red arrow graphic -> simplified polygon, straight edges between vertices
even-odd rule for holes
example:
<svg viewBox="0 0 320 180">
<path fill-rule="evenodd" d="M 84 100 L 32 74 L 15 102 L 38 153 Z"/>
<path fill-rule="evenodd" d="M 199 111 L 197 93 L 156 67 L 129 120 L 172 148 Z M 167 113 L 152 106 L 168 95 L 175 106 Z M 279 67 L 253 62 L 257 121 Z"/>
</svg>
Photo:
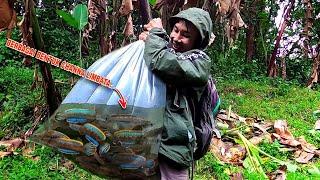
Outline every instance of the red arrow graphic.
<svg viewBox="0 0 320 180">
<path fill-rule="evenodd" d="M 123 109 L 126 109 L 127 103 L 126 99 L 125 99 L 119 90 L 115 88 L 116 89 L 112 89 L 115 91 L 116 91 L 116 93 L 120 96 L 120 100 L 119 98 L 118 102 Z"/>
</svg>

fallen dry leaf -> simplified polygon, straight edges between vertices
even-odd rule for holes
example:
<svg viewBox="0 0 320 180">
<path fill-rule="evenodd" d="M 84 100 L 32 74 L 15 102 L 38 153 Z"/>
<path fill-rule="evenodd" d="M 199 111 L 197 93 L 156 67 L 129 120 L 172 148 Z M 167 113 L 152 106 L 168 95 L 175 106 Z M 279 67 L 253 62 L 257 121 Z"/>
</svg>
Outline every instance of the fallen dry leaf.
<svg viewBox="0 0 320 180">
<path fill-rule="evenodd" d="M 269 178 L 272 180 L 286 180 L 286 166 L 281 166 L 279 169 L 272 173 L 271 172 L 271 176 Z"/>
<path fill-rule="evenodd" d="M 314 145 L 307 142 L 303 137 L 299 137 L 298 139 L 297 137 L 297 141 L 300 143 L 303 150 L 310 153 L 314 153 L 317 149 Z"/>
<path fill-rule="evenodd" d="M 265 134 L 262 134 L 258 136 L 254 136 L 248 140 L 254 145 L 258 145 L 259 144 L 264 140 L 266 140 L 271 143 L 272 141 L 271 134 L 267 133 L 263 133 Z"/>
<path fill-rule="evenodd" d="M 230 176 L 230 180 L 243 180 L 244 179 L 242 173 L 240 172 L 236 172 L 238 173 L 234 173 Z"/>
<path fill-rule="evenodd" d="M 243 158 L 244 160 L 244 158 L 246 154 L 246 149 L 243 147 L 239 145 L 236 145 L 228 149 L 227 150 L 224 157 L 226 160 L 226 162 L 236 163 L 240 163 Z"/>
<path fill-rule="evenodd" d="M 271 129 L 273 124 L 270 122 L 261 122 L 259 123 L 253 123 L 253 127 L 257 128 L 259 130 L 264 133 L 266 133 L 268 129 L 269 131 L 270 127 Z"/>
<path fill-rule="evenodd" d="M 224 157 L 226 150 L 226 146 L 227 146 L 221 139 L 214 137 L 213 137 L 211 141 L 210 147 L 209 148 L 211 153 L 220 160 L 226 162 L 225 158 Z"/>
<path fill-rule="evenodd" d="M 32 157 L 31 153 L 35 150 L 35 143 L 33 142 L 31 142 L 27 144 L 22 150 L 22 155 L 28 157 Z"/>
<path fill-rule="evenodd" d="M 10 152 L 8 151 L 13 151 L 21 145 L 24 141 L 24 140 L 20 138 L 15 138 L 17 139 L 2 141 L 0 141 L 0 146 L 2 146 L 6 147 L 7 151 Z"/>
<path fill-rule="evenodd" d="M 66 160 L 63 164 L 64 167 L 69 170 L 73 170 L 75 167 L 73 162 L 69 160 Z"/>
<path fill-rule="evenodd" d="M 305 164 L 309 162 L 313 157 L 315 154 L 311 153 L 310 153 L 303 151 L 298 158 L 295 159 L 297 162 Z"/>
<path fill-rule="evenodd" d="M 220 112 L 217 116 L 217 118 L 218 118 L 223 121 L 229 120 L 228 119 L 226 114 L 220 114 Z"/>
<path fill-rule="evenodd" d="M 2 158 L 6 156 L 10 155 L 14 152 L 4 152 L 0 151 L 0 158 Z"/>
<path fill-rule="evenodd" d="M 20 138 L 15 138 L 17 139 L 2 141 L 0 141 L 0 146 L 3 146 L 7 149 L 4 151 L 0 151 L 0 158 L 2 158 L 9 155 L 14 154 L 14 152 L 17 148 L 21 146 L 21 145 L 24 141 L 24 140 Z"/>
<path fill-rule="evenodd" d="M 287 126 L 287 122 L 283 120 L 276 120 L 274 123 L 274 128 L 276 132 L 276 134 L 280 135 L 281 138 L 288 139 L 294 139 L 294 138 L 291 132 L 290 133 Z"/>
<path fill-rule="evenodd" d="M 296 150 L 293 155 L 294 155 L 295 158 L 298 158 L 301 154 L 303 151 L 301 150 Z"/>
</svg>

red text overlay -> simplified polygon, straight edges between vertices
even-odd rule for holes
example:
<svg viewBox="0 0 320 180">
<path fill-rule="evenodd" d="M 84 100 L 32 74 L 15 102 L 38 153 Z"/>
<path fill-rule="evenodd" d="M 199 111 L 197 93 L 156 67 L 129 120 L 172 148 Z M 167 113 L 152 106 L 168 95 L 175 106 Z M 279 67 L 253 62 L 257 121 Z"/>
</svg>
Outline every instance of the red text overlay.
<svg viewBox="0 0 320 180">
<path fill-rule="evenodd" d="M 117 92 L 117 93 L 120 97 L 119 103 L 124 110 L 126 107 L 126 102 L 120 91 L 111 87 L 111 81 L 108 79 L 99 75 L 95 74 L 91 72 L 88 72 L 84 69 L 80 67 L 63 60 L 62 60 L 39 50 L 32 48 L 21 43 L 15 41 L 11 39 L 9 39 L 5 42 L 7 47 L 18 51 L 29 56 L 34 57 L 39 60 L 45 62 L 69 72 L 77 75 L 94 82 L 102 85 L 106 87 L 111 88 Z"/>
</svg>

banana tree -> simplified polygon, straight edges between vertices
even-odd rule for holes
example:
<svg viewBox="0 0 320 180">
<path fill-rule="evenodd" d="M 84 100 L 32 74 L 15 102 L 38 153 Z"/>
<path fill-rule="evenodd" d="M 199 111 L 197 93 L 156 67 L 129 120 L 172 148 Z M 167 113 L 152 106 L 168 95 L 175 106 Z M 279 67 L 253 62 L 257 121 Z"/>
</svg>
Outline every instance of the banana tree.
<svg viewBox="0 0 320 180">
<path fill-rule="evenodd" d="M 72 27 L 79 31 L 79 50 L 80 66 L 83 67 L 83 62 L 81 56 L 81 49 L 82 35 L 81 37 L 82 31 L 87 24 L 88 22 L 88 10 L 87 6 L 82 4 L 79 4 L 75 6 L 71 13 L 61 10 L 56 10 L 56 13 L 63 18 L 66 23 Z"/>
</svg>

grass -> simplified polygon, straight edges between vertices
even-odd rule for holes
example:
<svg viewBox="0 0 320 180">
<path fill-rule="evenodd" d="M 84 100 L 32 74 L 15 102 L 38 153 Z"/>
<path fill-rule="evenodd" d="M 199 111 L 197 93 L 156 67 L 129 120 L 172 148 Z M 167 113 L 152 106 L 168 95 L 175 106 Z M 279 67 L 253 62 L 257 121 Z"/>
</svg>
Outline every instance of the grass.
<svg viewBox="0 0 320 180">
<path fill-rule="evenodd" d="M 218 79 L 218 86 L 222 99 L 222 108 L 225 109 L 231 104 L 232 110 L 243 117 L 258 117 L 267 120 L 273 121 L 279 119 L 287 120 L 290 130 L 295 137 L 304 136 L 308 142 L 320 147 L 320 132 L 308 133 L 313 127 L 316 120 L 312 115 L 313 111 L 320 109 L 320 92 L 307 89 L 296 84 L 276 79 L 261 78 L 257 81 Z M 39 98 L 41 94 L 41 90 L 30 91 L 30 85 L 32 81 L 32 69 L 24 68 L 2 67 L 0 73 L 0 86 L 1 90 L 0 97 L 0 138 L 4 137 L 10 132 L 16 132 L 9 135 L 15 136 L 29 128 L 33 120 L 32 115 L 33 106 L 44 101 Z M 22 149 L 18 149 L 15 155 L 6 157 L 0 160 L 0 168 L 1 174 L 0 179 L 101 179 L 77 167 L 70 170 L 63 165 L 64 159 L 61 155 L 46 147 L 36 146 L 35 150 L 28 156 L 22 155 Z M 217 161 L 213 155 L 209 154 L 197 163 L 195 175 L 195 179 L 230 179 L 230 175 L 238 172 L 242 172 L 245 179 L 258 179 L 262 177 L 258 174 L 246 171 L 239 167 L 227 164 Z M 314 158 L 308 165 L 299 165 L 299 169 L 295 172 L 287 173 L 287 179 L 320 179 L 320 176 L 315 173 L 308 173 L 313 167 L 320 168 L 320 162 L 318 158 Z M 264 143 L 260 145 L 260 148 L 272 155 L 280 159 L 292 158 L 290 153 L 278 152 L 280 144 L 276 142 L 272 144 Z M 263 167 L 266 173 L 272 172 L 278 169 L 279 165 L 264 157 Z M 61 87 L 63 90 L 71 87 Z"/>
<path fill-rule="evenodd" d="M 22 150 L 20 149 L 16 150 L 17 155 L 5 157 L 0 161 L 0 167 L 1 175 L 0 179 L 100 179 L 100 178 L 89 173 L 79 168 L 74 168 L 70 169 L 62 164 L 65 159 L 58 154 L 54 152 L 49 148 L 41 146 L 36 146 L 36 148 L 30 155 L 26 156 L 22 156 Z"/>
<path fill-rule="evenodd" d="M 271 121 L 282 119 L 287 121 L 289 129 L 295 137 L 304 136 L 308 142 L 313 144 L 317 147 L 320 147 L 320 131 L 313 134 L 308 131 L 314 129 L 314 124 L 316 120 L 312 115 L 313 111 L 320 109 L 320 92 L 307 89 L 296 84 L 276 79 L 261 78 L 259 81 L 241 80 L 218 80 L 218 88 L 222 97 L 222 108 L 227 109 L 231 105 L 234 112 L 244 117 L 256 117 Z M 196 177 L 198 179 L 229 179 L 229 175 L 234 173 L 240 171 L 238 167 L 217 162 L 212 154 L 207 154 L 204 159 L 199 160 Z M 320 179 L 320 175 L 316 173 L 311 173 L 308 171 L 314 167 L 320 169 L 320 160 L 316 156 L 309 164 L 303 165 L 299 164 L 299 169 L 295 172 L 287 172 L 287 180 L 304 179 Z M 260 144 L 260 148 L 271 155 L 282 160 L 292 159 L 292 153 L 279 151 L 280 145 L 277 141 L 272 144 L 266 143 Z M 266 173 L 273 172 L 279 168 L 279 164 L 273 162 L 269 159 L 264 157 L 263 168 Z M 244 171 L 243 176 L 247 179 L 261 179 L 261 175 L 250 172 Z"/>
</svg>

